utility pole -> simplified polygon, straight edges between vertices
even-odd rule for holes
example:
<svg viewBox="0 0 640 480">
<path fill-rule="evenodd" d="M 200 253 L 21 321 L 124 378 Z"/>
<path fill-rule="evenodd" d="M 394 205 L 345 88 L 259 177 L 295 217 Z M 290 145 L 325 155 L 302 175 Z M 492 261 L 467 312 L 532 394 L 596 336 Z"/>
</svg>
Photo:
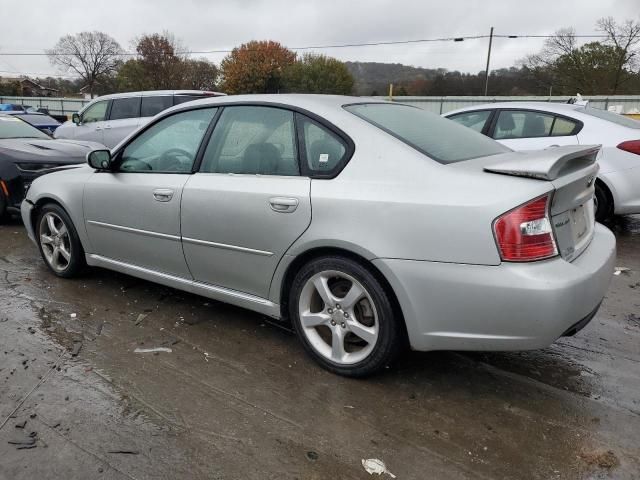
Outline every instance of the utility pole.
<svg viewBox="0 0 640 480">
<path fill-rule="evenodd" d="M 492 41 L 493 37 L 494 27 L 491 27 L 490 31 L 489 42 L 488 52 L 487 59 L 485 77 L 485 83 L 484 96 L 486 97 L 488 93 L 489 71 L 490 65 L 490 61 L 492 45 Z"/>
</svg>

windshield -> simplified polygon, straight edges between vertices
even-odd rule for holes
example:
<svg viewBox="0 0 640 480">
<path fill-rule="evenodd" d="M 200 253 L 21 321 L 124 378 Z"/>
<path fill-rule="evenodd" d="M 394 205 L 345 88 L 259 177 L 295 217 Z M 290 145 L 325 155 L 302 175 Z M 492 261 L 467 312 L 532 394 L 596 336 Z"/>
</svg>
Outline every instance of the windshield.
<svg viewBox="0 0 640 480">
<path fill-rule="evenodd" d="M 624 127 L 636 129 L 640 129 L 640 121 L 635 120 L 609 111 L 586 107 L 582 109 L 577 109 L 579 112 L 611 122 Z"/>
<path fill-rule="evenodd" d="M 348 105 L 343 108 L 404 142 L 429 157 L 441 163 L 447 164 L 511 151 L 497 142 L 481 134 L 454 122 L 416 107 L 397 104 L 372 103 Z"/>
<path fill-rule="evenodd" d="M 21 138 L 27 138 L 50 139 L 47 135 L 31 125 L 15 117 L 9 116 L 0 116 L 0 139 Z"/>
</svg>

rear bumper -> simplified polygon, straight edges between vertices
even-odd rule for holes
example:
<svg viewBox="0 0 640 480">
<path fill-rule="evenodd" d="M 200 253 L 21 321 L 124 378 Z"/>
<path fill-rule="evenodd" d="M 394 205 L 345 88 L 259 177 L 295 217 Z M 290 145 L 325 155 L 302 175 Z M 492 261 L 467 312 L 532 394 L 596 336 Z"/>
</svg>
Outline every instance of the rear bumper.
<svg viewBox="0 0 640 480">
<path fill-rule="evenodd" d="M 412 349 L 421 350 L 527 350 L 547 347 L 561 336 L 583 327 L 597 311 L 611 281 L 615 260 L 615 239 L 612 232 L 597 223 L 592 242 L 579 257 L 570 263 L 560 258 L 530 263 L 503 263 L 497 266 L 490 266 L 444 263 L 391 259 L 378 259 L 373 261 L 390 282 L 399 300 L 405 319 Z"/>
</svg>

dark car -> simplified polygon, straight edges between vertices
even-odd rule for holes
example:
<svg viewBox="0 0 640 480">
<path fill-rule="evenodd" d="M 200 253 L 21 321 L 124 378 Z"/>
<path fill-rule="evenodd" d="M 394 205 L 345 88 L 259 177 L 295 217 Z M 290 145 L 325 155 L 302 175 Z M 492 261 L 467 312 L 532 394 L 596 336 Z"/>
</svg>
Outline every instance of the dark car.
<svg viewBox="0 0 640 480">
<path fill-rule="evenodd" d="M 0 103 L 0 111 L 3 112 L 21 111 L 25 111 L 24 107 L 22 105 L 16 104 L 6 104 L 2 103 L 1 105 Z"/>
<path fill-rule="evenodd" d="M 60 122 L 48 115 L 41 113 L 18 111 L 8 111 L 3 113 L 5 114 L 19 116 L 19 118 L 37 128 L 48 135 L 52 136 L 54 132 L 61 124 Z"/>
<path fill-rule="evenodd" d="M 41 113 L 47 115 L 61 123 L 63 123 L 69 120 L 68 115 L 56 114 L 52 114 L 47 107 L 36 107 L 25 105 L 23 105 L 25 112 L 30 113 Z"/>
<path fill-rule="evenodd" d="M 86 154 L 90 151 L 97 148 L 104 148 L 99 144 L 91 142 L 68 140 L 55 140 L 22 119 L 24 115 L 9 115 L 0 113 L 0 219 L 6 218 L 10 214 L 19 212 L 21 202 L 30 183 L 37 177 L 56 169 L 75 164 L 84 163 Z"/>
</svg>

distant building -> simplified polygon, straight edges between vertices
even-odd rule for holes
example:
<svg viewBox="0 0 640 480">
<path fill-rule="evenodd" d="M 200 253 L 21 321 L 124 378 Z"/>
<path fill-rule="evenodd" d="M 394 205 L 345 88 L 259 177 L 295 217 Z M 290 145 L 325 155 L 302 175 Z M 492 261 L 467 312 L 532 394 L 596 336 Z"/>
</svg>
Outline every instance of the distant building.
<svg viewBox="0 0 640 480">
<path fill-rule="evenodd" d="M 41 85 L 31 79 L 24 77 L 2 77 L 0 80 L 0 84 L 18 84 L 19 95 L 29 97 L 53 97 L 59 95 L 59 90 Z"/>
</svg>

